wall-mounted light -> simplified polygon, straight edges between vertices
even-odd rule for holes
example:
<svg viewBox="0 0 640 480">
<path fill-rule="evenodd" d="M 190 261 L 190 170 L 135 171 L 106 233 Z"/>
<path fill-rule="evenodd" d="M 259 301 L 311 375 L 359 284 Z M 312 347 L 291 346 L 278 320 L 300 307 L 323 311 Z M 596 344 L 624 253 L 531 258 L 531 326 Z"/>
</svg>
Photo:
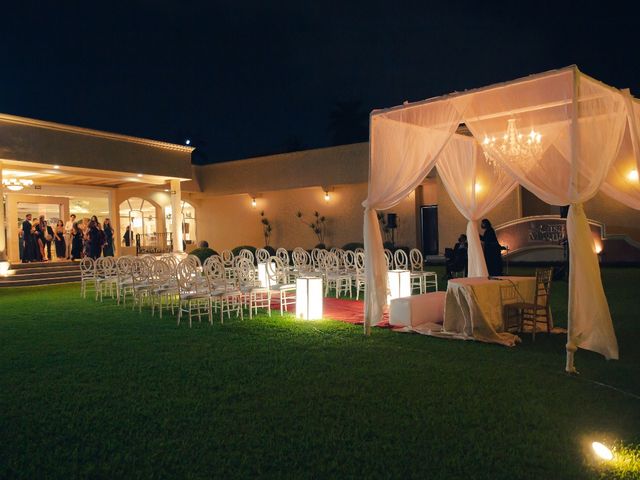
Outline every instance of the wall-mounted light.
<svg viewBox="0 0 640 480">
<path fill-rule="evenodd" d="M 327 202 L 331 201 L 330 200 L 330 194 L 328 190 L 324 192 L 324 200 Z"/>
<path fill-rule="evenodd" d="M 256 208 L 257 204 L 256 198 L 254 197 L 252 197 L 251 204 L 252 207 L 255 208 Z"/>
<path fill-rule="evenodd" d="M 60 165 L 54 165 L 53 168 L 56 169 L 60 169 Z"/>
<path fill-rule="evenodd" d="M 140 172 L 139 174 L 138 172 L 137 177 L 139 177 L 139 178 L 143 176 Z"/>
</svg>

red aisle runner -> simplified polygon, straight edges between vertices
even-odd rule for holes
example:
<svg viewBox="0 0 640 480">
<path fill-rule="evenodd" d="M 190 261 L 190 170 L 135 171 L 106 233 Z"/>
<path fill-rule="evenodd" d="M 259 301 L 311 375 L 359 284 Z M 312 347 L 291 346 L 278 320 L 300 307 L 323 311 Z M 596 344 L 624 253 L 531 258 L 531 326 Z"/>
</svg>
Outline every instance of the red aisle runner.
<svg viewBox="0 0 640 480">
<path fill-rule="evenodd" d="M 325 297 L 323 303 L 323 319 L 336 320 L 353 324 L 364 324 L 364 302 L 355 300 L 340 299 Z M 376 326 L 384 328 L 389 328 L 388 317 L 388 313 L 385 312 L 383 321 Z M 272 309 L 280 309 L 276 301 L 272 305 Z M 295 305 L 290 305 L 289 310 L 295 312 Z"/>
</svg>

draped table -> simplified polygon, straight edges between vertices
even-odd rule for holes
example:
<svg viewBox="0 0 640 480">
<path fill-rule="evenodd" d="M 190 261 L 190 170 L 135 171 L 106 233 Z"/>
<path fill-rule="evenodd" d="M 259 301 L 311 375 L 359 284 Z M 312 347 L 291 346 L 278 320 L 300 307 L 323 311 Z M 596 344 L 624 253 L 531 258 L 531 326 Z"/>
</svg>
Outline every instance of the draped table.
<svg viewBox="0 0 640 480">
<path fill-rule="evenodd" d="M 517 296 L 516 301 L 533 303 L 535 295 L 535 277 L 501 276 L 490 279 L 485 277 L 463 278 L 449 280 L 445 300 L 443 331 L 481 341 L 513 346 L 519 339 L 515 334 L 503 331 L 503 309 L 500 292 L 501 287 L 511 285 L 515 287 Z"/>
</svg>

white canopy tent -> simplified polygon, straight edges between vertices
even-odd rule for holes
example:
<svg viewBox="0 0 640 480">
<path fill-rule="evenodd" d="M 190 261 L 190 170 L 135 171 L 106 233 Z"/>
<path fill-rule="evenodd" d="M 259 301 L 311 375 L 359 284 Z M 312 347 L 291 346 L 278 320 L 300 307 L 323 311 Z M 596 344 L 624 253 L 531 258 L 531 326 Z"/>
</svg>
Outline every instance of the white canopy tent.
<svg viewBox="0 0 640 480">
<path fill-rule="evenodd" d="M 370 172 L 368 197 L 364 204 L 364 240 L 366 252 L 365 334 L 381 320 L 387 297 L 386 265 L 376 211 L 392 208 L 417 187 L 432 168 L 436 168 L 455 205 L 468 220 L 469 276 L 488 276 L 477 229 L 477 221 L 520 184 L 550 205 L 571 205 L 566 223 L 570 252 L 569 309 L 566 371 L 575 372 L 573 355 L 578 347 L 595 351 L 610 359 L 618 359 L 618 347 L 606 298 L 604 294 L 595 247 L 582 205 L 600 190 L 633 208 L 640 209 L 640 186 L 636 178 L 640 167 L 640 105 L 629 93 L 605 85 L 581 73 L 575 65 L 566 68 L 487 87 L 372 112 L 370 120 Z M 473 137 L 456 134 L 459 124 L 466 124 Z"/>
</svg>

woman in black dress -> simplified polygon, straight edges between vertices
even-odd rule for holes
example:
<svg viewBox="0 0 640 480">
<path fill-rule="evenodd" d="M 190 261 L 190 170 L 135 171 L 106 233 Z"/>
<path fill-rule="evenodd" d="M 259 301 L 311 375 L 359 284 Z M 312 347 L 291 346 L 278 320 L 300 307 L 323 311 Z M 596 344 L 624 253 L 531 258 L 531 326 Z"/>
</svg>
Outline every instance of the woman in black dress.
<svg viewBox="0 0 640 480">
<path fill-rule="evenodd" d="M 55 226 L 54 238 L 56 257 L 58 261 L 62 261 L 65 257 L 66 251 L 66 244 L 64 236 L 65 232 L 64 222 L 62 220 L 58 220 L 56 227 Z"/>
<path fill-rule="evenodd" d="M 103 250 L 103 254 L 105 257 L 110 256 L 114 256 L 114 252 L 113 235 L 114 231 L 111 225 L 109 218 L 104 218 L 103 230 L 105 238 L 105 244 Z"/>
<path fill-rule="evenodd" d="M 92 259 L 96 259 L 101 256 L 102 251 L 103 237 L 95 221 L 90 221 L 88 230 L 89 248 L 89 255 Z"/>
<path fill-rule="evenodd" d="M 482 242 L 483 242 L 484 254 L 489 276 L 498 276 L 502 275 L 502 265 L 501 248 L 497 239 L 496 233 L 488 219 L 483 219 L 481 222 L 481 227 L 485 232 L 479 236 Z"/>
<path fill-rule="evenodd" d="M 78 223 L 74 223 L 71 234 L 72 241 L 71 258 L 73 260 L 77 260 L 82 258 L 83 242 L 83 233 L 79 227 Z"/>
</svg>

